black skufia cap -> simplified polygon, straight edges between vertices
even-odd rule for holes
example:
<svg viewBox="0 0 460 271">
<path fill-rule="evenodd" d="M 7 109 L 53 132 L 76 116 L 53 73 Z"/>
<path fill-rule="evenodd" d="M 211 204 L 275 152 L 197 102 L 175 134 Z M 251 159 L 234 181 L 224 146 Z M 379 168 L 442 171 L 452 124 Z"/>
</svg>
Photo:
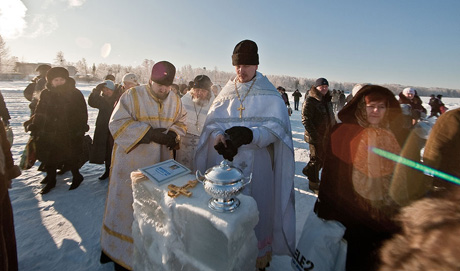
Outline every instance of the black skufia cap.
<svg viewBox="0 0 460 271">
<path fill-rule="evenodd" d="M 233 66 L 242 65 L 257 65 L 259 64 L 259 60 L 258 49 L 257 45 L 254 41 L 248 40 L 243 40 L 236 45 L 233 52 L 232 59 L 232 64 Z"/>
</svg>

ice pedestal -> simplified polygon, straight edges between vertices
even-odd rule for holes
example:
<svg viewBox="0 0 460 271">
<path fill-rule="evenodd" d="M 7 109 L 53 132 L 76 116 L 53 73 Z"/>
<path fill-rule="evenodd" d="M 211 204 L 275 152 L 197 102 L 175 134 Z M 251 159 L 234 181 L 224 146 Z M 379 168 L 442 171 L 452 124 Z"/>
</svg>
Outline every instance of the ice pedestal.
<svg viewBox="0 0 460 271">
<path fill-rule="evenodd" d="M 194 194 L 190 197 L 180 196 L 176 198 L 169 198 L 167 185 L 158 186 L 138 172 L 131 173 L 134 201 L 133 205 L 134 213 L 133 231 L 134 249 L 134 270 L 254 270 L 258 253 L 257 244 L 254 228 L 258 221 L 258 211 L 254 198 L 239 194 L 238 198 L 241 202 L 240 207 L 231 213 L 218 213 L 208 208 L 209 195 L 203 190 L 203 185 L 199 183 L 196 187 L 190 190 Z M 182 186 L 196 178 L 189 174 L 178 178 L 171 182 L 177 186 Z"/>
</svg>

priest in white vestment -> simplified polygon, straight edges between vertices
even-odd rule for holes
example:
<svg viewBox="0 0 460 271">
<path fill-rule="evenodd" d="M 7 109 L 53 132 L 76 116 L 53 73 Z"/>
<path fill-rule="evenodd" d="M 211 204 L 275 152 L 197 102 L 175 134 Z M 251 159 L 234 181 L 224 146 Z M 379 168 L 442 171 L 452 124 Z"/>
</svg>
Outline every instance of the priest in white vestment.
<svg viewBox="0 0 460 271">
<path fill-rule="evenodd" d="M 209 111 L 198 146 L 195 158 L 197 169 L 203 172 L 207 169 L 217 165 L 225 158 L 233 161 L 233 166 L 240 168 L 246 177 L 253 173 L 252 182 L 244 188 L 243 193 L 251 196 L 256 200 L 259 212 L 259 222 L 255 229 L 255 233 L 258 240 L 259 255 L 257 261 L 257 268 L 263 270 L 271 260 L 272 254 L 285 255 L 293 255 L 295 248 L 295 235 L 294 174 L 295 169 L 292 136 L 289 117 L 283 100 L 276 89 L 267 78 L 257 71 L 259 62 L 256 42 L 245 40 L 236 45 L 232 57 L 232 62 L 237 74 L 236 78 L 230 80 L 214 100 Z"/>
<path fill-rule="evenodd" d="M 131 228 L 133 221 L 133 200 L 130 173 L 140 168 L 152 165 L 165 160 L 173 158 L 172 150 L 177 149 L 180 139 L 186 132 L 186 112 L 178 95 L 169 91 L 175 75 L 175 68 L 170 62 L 162 61 L 153 65 L 151 78 L 148 84 L 131 88 L 122 95 L 112 114 L 109 124 L 109 128 L 114 139 L 109 187 L 101 235 L 101 242 L 102 252 L 101 259 L 102 263 L 113 261 L 118 269 L 132 270 L 133 248 L 133 242 Z"/>
<path fill-rule="evenodd" d="M 205 75 L 199 75 L 195 77 L 192 89 L 189 91 L 181 98 L 183 105 L 187 112 L 187 118 L 186 122 L 187 128 L 187 132 L 185 136 L 181 137 L 180 149 L 176 151 L 176 159 L 178 162 L 192 170 L 192 172 L 196 172 L 194 161 L 196 150 L 206 117 L 214 96 L 211 90 L 212 83 L 209 77 Z"/>
</svg>

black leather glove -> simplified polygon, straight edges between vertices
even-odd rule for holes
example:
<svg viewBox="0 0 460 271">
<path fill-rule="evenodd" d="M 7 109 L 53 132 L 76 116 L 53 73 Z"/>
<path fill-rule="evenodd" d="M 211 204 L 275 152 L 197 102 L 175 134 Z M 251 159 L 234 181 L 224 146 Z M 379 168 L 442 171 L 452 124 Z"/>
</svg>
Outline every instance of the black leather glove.
<svg viewBox="0 0 460 271">
<path fill-rule="evenodd" d="M 248 128 L 243 126 L 235 126 L 226 130 L 225 132 L 229 137 L 235 147 L 238 148 L 242 145 L 251 143 L 253 139 L 253 135 L 252 130 Z"/>
<path fill-rule="evenodd" d="M 233 161 L 233 157 L 236 156 L 237 152 L 238 152 L 238 148 L 234 146 L 233 142 L 231 140 L 227 139 L 226 141 L 227 147 L 221 142 L 220 142 L 216 145 L 214 147 L 220 155 L 221 155 L 226 159 L 230 161 Z"/>
<path fill-rule="evenodd" d="M 168 137 L 167 142 L 168 140 L 167 144 L 164 144 L 171 150 L 175 149 L 177 150 L 179 146 L 179 142 L 176 142 L 176 140 L 177 134 L 173 131 L 168 131 L 168 133 L 166 134 Z"/>
</svg>

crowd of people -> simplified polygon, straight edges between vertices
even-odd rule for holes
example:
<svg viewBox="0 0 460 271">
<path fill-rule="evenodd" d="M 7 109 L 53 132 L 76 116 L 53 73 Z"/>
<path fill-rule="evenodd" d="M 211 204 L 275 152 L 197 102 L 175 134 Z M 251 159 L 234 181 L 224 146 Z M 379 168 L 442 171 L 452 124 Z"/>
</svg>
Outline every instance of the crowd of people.
<svg viewBox="0 0 460 271">
<path fill-rule="evenodd" d="M 252 40 L 243 40 L 234 47 L 231 58 L 236 74 L 222 89 L 206 75 L 199 75 L 187 84 L 174 84 L 176 67 L 168 61 L 157 62 L 152 68 L 149 82 L 143 85 L 133 73 L 124 74 L 121 84 L 116 84 L 114 75 L 108 75 L 90 93 L 87 104 L 98 110 L 94 135 L 89 146 L 85 141 L 85 135 L 89 130 L 86 100 L 65 68 L 40 65 L 37 69 L 38 75 L 23 93 L 30 102 L 31 118 L 23 124 L 36 146 L 36 157 L 41 162 L 39 169 L 45 172 L 41 194 L 48 194 L 57 184 L 57 174 L 71 170 L 73 179 L 69 190 L 78 188 L 85 178 L 78 172 L 85 162 L 105 165 L 105 170 L 99 180 L 110 180 L 101 235 L 101 263 L 113 262 L 116 270 L 133 270 L 133 241 L 131 230 L 133 219 L 133 201 L 130 172 L 172 158 L 194 171 L 205 171 L 227 158 L 248 177 L 252 172 L 252 182 L 242 191 L 255 199 L 259 212 L 259 221 L 255 228 L 259 251 L 256 268 L 263 271 L 268 267 L 273 255 L 293 255 L 296 248 L 294 182 L 295 161 L 290 118 L 292 111 L 286 89 L 280 86 L 276 88 L 259 70 L 258 45 Z M 308 179 L 310 189 L 319 195 L 314 209 L 319 218 L 338 221 L 346 227 L 344 238 L 348 244 L 346 270 L 434 270 L 438 267 L 458 269 L 454 251 L 460 243 L 457 235 L 452 234 L 444 255 L 451 260 L 448 264 L 434 259 L 416 263 L 418 253 L 410 249 L 413 245 L 434 251 L 439 242 L 424 242 L 416 237 L 431 234 L 434 228 L 443 232 L 459 230 L 458 208 L 458 185 L 447 181 L 440 175 L 411 174 L 411 168 L 379 155 L 380 151 L 400 156 L 459 178 L 460 109 L 448 111 L 441 99 L 443 95 L 432 95 L 429 104 L 432 108 L 430 118 L 438 118 L 429 136 L 412 144 L 407 143 L 418 136 L 417 125 L 428 116 L 415 88 L 406 88 L 397 95 L 385 87 L 369 84 L 357 84 L 348 98 L 342 90 L 330 90 L 327 78 L 319 78 L 304 96 L 301 112 L 305 141 L 309 147 L 309 161 L 302 171 Z M 9 120 L 4 118 L 0 125 L 0 216 L 2 223 L 0 239 L 1 255 L 0 270 L 18 270 L 11 205 L 8 195 L 8 183 L 21 172 L 14 165 L 3 125 Z M 294 110 L 299 111 L 301 93 L 298 89 L 293 92 Z M 438 223 L 419 223 L 427 217 L 424 212 L 440 217 Z M 453 206 L 447 211 L 437 213 L 433 205 L 440 209 L 442 204 Z M 409 257 L 403 257 L 393 251 L 395 246 Z M 412 266 L 419 264 L 419 269 L 406 269 L 406 261 Z"/>
</svg>

